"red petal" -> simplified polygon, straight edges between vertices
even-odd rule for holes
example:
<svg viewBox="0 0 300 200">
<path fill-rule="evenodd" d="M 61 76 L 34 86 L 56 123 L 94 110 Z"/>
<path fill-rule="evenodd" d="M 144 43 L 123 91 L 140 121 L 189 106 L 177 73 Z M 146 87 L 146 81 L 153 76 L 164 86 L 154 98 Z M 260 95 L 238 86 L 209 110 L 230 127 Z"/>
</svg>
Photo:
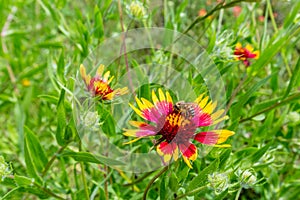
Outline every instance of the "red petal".
<svg viewBox="0 0 300 200">
<path fill-rule="evenodd" d="M 203 144 L 212 145 L 216 144 L 218 140 L 218 134 L 214 132 L 201 132 L 197 134 L 196 135 L 194 139 L 199 142 Z"/>
<path fill-rule="evenodd" d="M 213 122 L 213 121 L 209 114 L 203 113 L 199 113 L 199 115 L 195 116 L 193 120 L 197 126 L 198 127 L 208 126 L 212 124 Z"/>
<path fill-rule="evenodd" d="M 182 153 L 182 155 L 188 158 L 192 158 L 191 157 L 195 156 L 195 155 L 197 151 L 197 149 L 195 145 L 187 142 L 188 143 L 185 143 L 179 144 L 179 148 Z"/>
<path fill-rule="evenodd" d="M 163 142 L 161 143 L 160 143 L 158 148 L 160 149 L 163 154 L 173 154 L 173 152 L 174 152 L 176 148 L 176 144 L 174 143 Z"/>
</svg>

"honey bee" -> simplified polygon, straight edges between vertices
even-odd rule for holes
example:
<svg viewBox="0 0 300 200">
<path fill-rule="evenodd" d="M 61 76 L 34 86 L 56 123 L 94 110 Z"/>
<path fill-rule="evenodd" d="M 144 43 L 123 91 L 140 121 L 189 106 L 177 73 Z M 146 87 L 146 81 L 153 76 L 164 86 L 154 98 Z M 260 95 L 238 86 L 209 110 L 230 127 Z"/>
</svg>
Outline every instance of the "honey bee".
<svg viewBox="0 0 300 200">
<path fill-rule="evenodd" d="M 180 115 L 184 116 L 185 118 L 190 119 L 194 117 L 195 115 L 195 110 L 197 106 L 197 104 L 193 102 L 188 102 L 180 101 L 174 104 L 174 111 L 180 113 Z"/>
</svg>

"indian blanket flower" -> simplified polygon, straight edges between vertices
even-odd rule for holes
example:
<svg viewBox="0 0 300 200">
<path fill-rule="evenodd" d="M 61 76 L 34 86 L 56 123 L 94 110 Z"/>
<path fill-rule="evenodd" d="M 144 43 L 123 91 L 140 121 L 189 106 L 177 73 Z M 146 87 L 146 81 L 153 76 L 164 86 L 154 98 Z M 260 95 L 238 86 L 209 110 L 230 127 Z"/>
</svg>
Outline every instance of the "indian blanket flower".
<svg viewBox="0 0 300 200">
<path fill-rule="evenodd" d="M 214 125 L 228 118 L 227 116 L 224 116 L 224 110 L 214 111 L 217 105 L 217 102 L 207 101 L 210 99 L 202 93 L 194 102 L 186 103 L 181 101 L 174 104 L 170 95 L 168 92 L 164 93 L 160 88 L 158 91 L 158 98 L 154 91 L 152 91 L 152 102 L 144 98 L 136 98 L 138 108 L 130 104 L 133 110 L 142 118 L 149 122 L 131 121 L 128 123 L 139 129 L 125 129 L 124 135 L 127 136 L 137 137 L 133 140 L 126 143 L 131 143 L 148 136 L 160 136 L 155 145 L 157 145 L 157 153 L 161 156 L 164 163 L 168 163 L 172 158 L 176 161 L 179 156 L 179 151 L 188 166 L 192 169 L 191 162 L 197 158 L 197 148 L 190 140 L 195 140 L 203 144 L 219 147 L 229 147 L 229 144 L 220 144 L 226 141 L 228 137 L 234 134 L 234 132 L 227 130 L 213 130 L 201 132 L 198 132 L 198 128 L 210 126 Z"/>
<path fill-rule="evenodd" d="M 246 67 L 250 66 L 251 63 L 250 63 L 249 59 L 258 59 L 259 57 L 259 51 L 252 51 L 255 49 L 250 45 L 248 44 L 244 47 L 243 48 L 241 43 L 237 43 L 234 52 L 235 58 L 238 60 L 243 61 L 243 62 Z"/>
<path fill-rule="evenodd" d="M 88 91 L 90 91 L 95 97 L 99 97 L 102 100 L 111 100 L 116 96 L 122 95 L 127 93 L 128 91 L 127 87 L 122 88 L 114 89 L 111 88 L 110 84 L 114 77 L 112 75 L 109 79 L 110 73 L 110 71 L 108 71 L 103 74 L 105 66 L 101 64 L 98 68 L 96 72 L 96 76 L 95 77 L 91 77 L 91 76 L 86 74 L 86 70 L 84 66 L 81 63 L 80 70 L 80 74 L 84 81 Z"/>
</svg>

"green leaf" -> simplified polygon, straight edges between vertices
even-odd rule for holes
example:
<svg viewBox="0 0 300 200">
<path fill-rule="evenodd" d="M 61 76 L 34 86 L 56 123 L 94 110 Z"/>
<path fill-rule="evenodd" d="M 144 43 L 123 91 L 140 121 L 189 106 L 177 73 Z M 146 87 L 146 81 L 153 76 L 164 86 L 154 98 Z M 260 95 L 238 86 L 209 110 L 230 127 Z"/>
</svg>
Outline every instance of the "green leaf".
<svg viewBox="0 0 300 200">
<path fill-rule="evenodd" d="M 272 142 L 269 142 L 268 144 L 258 150 L 252 155 L 250 157 L 250 161 L 253 163 L 257 162 L 267 151 L 272 144 Z"/>
<path fill-rule="evenodd" d="M 59 145 L 64 146 L 66 143 L 65 139 L 66 123 L 66 115 L 64 102 L 65 90 L 63 89 L 62 88 L 61 92 L 57 107 L 57 124 L 56 139 Z"/>
<path fill-rule="evenodd" d="M 98 104 L 98 110 L 100 117 L 101 122 L 103 123 L 101 127 L 104 133 L 110 135 L 110 136 L 115 135 L 116 135 L 116 131 L 115 127 L 116 127 L 114 119 L 109 111 L 102 104 Z"/>
<path fill-rule="evenodd" d="M 65 68 L 64 55 L 64 51 L 63 49 L 60 55 L 59 59 L 57 63 L 57 75 L 62 82 L 65 83 Z"/>
<path fill-rule="evenodd" d="M 293 87 L 296 82 L 297 81 L 299 80 L 300 68 L 300 57 L 299 57 L 296 65 L 291 78 L 289 84 L 283 97 L 282 98 L 282 99 L 286 98 L 289 94 Z"/>
<path fill-rule="evenodd" d="M 166 186 L 166 181 L 164 181 L 166 177 L 165 176 L 164 174 L 162 177 L 161 183 L 160 181 L 159 193 L 160 199 L 166 199 L 166 193 L 167 195 Z"/>
<path fill-rule="evenodd" d="M 226 162 L 230 156 L 232 150 L 231 148 L 227 148 L 222 154 L 219 159 L 220 159 L 220 161 L 219 168 L 222 169 L 226 167 Z"/>
<path fill-rule="evenodd" d="M 94 13 L 95 22 L 94 29 L 94 33 L 95 37 L 99 39 L 100 40 L 102 39 L 104 35 L 104 31 L 103 20 L 102 15 L 98 7 L 99 6 L 95 6 Z"/>
<path fill-rule="evenodd" d="M 297 34 L 300 31 L 299 26 L 296 30 L 292 29 L 290 30 L 286 30 L 282 29 L 282 31 L 278 34 L 274 36 L 267 46 L 267 47 L 262 53 L 257 61 L 249 68 L 249 73 L 252 77 L 256 76 L 257 73 L 261 71 L 261 68 L 265 67 L 280 50 L 293 38 L 292 36 Z"/>
<path fill-rule="evenodd" d="M 204 186 L 207 181 L 207 176 L 218 170 L 218 169 L 220 162 L 219 157 L 212 162 L 211 161 L 210 165 L 203 169 L 195 178 L 191 180 L 187 189 L 187 191 L 190 191 L 202 186 Z"/>
<path fill-rule="evenodd" d="M 20 187 L 22 187 L 33 186 L 34 182 L 34 179 L 23 176 L 20 176 L 15 174 L 14 177 L 15 183 Z"/>
<path fill-rule="evenodd" d="M 95 156 L 90 153 L 86 152 L 80 152 L 66 151 L 59 155 L 61 157 L 71 157 L 75 160 L 77 161 L 88 162 L 100 164 L 111 165 L 123 165 L 125 164 L 120 161 L 119 161 L 102 156 Z"/>
<path fill-rule="evenodd" d="M 232 118 L 234 119 L 234 120 L 242 114 L 241 109 L 247 102 L 253 94 L 255 92 L 262 86 L 267 82 L 272 75 L 269 76 L 261 80 L 254 85 L 239 99 L 238 103 L 233 106 L 231 110 L 232 110 L 233 114 Z"/>
<path fill-rule="evenodd" d="M 38 98 L 40 98 L 52 104 L 58 105 L 59 98 L 55 96 L 49 95 L 39 95 Z M 72 108 L 70 103 L 65 101 L 64 104 L 65 108 L 67 111 L 71 111 L 72 109 Z"/>
<path fill-rule="evenodd" d="M 2 180 L 1 182 L 0 180 L 1 185 L 2 185 L 12 188 L 16 187 L 16 183 L 15 183 L 14 179 L 9 178 L 5 177 L 2 177 L 1 181 Z"/>
<path fill-rule="evenodd" d="M 253 104 L 253 108 L 251 110 L 251 114 L 257 113 L 258 112 L 273 105 L 279 101 L 280 99 L 281 98 L 277 98 L 273 99 L 261 102 L 254 105 Z"/>
<path fill-rule="evenodd" d="M 175 174 L 173 173 L 172 172 L 169 178 L 169 187 L 173 192 L 177 192 L 179 187 L 178 180 Z"/>
<path fill-rule="evenodd" d="M 287 26 L 289 26 L 293 23 L 295 18 L 297 15 L 298 13 L 299 15 L 300 5 L 300 1 L 295 2 L 297 3 L 293 2 L 292 10 L 289 12 L 288 13 L 287 18 L 286 16 L 284 21 L 283 28 L 285 29 L 289 27 Z"/>
<path fill-rule="evenodd" d="M 179 182 L 185 181 L 188 176 L 190 169 L 191 168 L 187 167 L 185 163 L 183 163 L 184 165 L 181 164 L 180 169 L 179 167 L 179 172 L 176 174 L 178 179 L 178 183 Z"/>
<path fill-rule="evenodd" d="M 36 136 L 29 128 L 25 126 L 26 135 L 26 139 L 28 146 L 29 144 L 31 154 L 33 159 L 34 159 L 34 164 L 39 172 L 43 172 L 41 171 L 45 168 L 44 167 L 48 162 L 48 160 L 45 152 L 37 137 Z"/>
<path fill-rule="evenodd" d="M 40 171 L 43 169 L 45 160 L 45 156 L 37 139 L 28 128 L 24 127 L 26 128 L 26 132 L 24 140 L 24 154 L 26 166 L 27 171 L 29 175 L 37 181 L 37 182 L 42 183 L 42 180 L 40 176 L 39 175 L 38 171 Z M 42 155 L 40 159 L 39 154 L 41 154 Z"/>
</svg>

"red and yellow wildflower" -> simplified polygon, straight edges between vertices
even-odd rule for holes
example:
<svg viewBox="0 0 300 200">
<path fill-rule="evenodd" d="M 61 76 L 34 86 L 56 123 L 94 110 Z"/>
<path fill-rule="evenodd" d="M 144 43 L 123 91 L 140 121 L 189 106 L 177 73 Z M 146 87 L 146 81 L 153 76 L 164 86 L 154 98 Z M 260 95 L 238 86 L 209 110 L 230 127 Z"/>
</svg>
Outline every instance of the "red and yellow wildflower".
<svg viewBox="0 0 300 200">
<path fill-rule="evenodd" d="M 148 136 L 160 136 L 157 142 L 157 152 L 162 158 L 164 163 L 170 162 L 172 158 L 176 161 L 178 158 L 180 153 L 188 166 L 192 169 L 191 161 L 194 161 L 197 157 L 197 148 L 190 140 L 195 140 L 203 144 L 210 145 L 217 147 L 230 147 L 230 144 L 220 144 L 225 142 L 229 136 L 233 135 L 234 132 L 227 130 L 213 130 L 202 132 L 197 132 L 198 128 L 210 126 L 214 125 L 224 120 L 228 119 L 228 117 L 224 115 L 224 110 L 214 111 L 217 105 L 216 102 L 209 101 L 209 98 L 203 94 L 198 97 L 195 101 L 190 103 L 178 102 L 174 104 L 170 95 L 167 91 L 165 95 L 160 88 L 158 91 L 158 98 L 154 91 L 152 91 L 152 102 L 144 98 L 136 98 L 138 108 L 130 104 L 132 108 L 140 117 L 149 122 L 149 123 L 137 121 L 130 121 L 131 125 L 138 129 L 125 129 L 124 136 L 131 136 L 137 138 L 127 143 L 131 143 Z"/>
<path fill-rule="evenodd" d="M 259 57 L 259 51 L 254 51 L 254 48 L 250 45 L 249 44 L 244 47 L 243 48 L 241 43 L 237 43 L 236 47 L 235 48 L 234 53 L 236 60 L 238 60 L 243 61 L 243 62 L 246 67 L 250 66 L 251 63 L 250 63 L 249 59 L 258 59 Z"/>
<path fill-rule="evenodd" d="M 119 96 L 127 93 L 128 92 L 128 88 L 126 87 L 122 88 L 114 89 L 111 88 L 110 84 L 114 77 L 112 75 L 109 79 L 110 73 L 110 71 L 105 72 L 103 76 L 103 74 L 105 66 L 101 64 L 98 68 L 96 72 L 96 76 L 92 77 L 91 76 L 86 74 L 86 70 L 84 66 L 82 64 L 80 67 L 80 74 L 84 81 L 88 91 L 90 91 L 95 97 L 99 97 L 102 100 L 112 100 L 115 96 Z"/>
</svg>

